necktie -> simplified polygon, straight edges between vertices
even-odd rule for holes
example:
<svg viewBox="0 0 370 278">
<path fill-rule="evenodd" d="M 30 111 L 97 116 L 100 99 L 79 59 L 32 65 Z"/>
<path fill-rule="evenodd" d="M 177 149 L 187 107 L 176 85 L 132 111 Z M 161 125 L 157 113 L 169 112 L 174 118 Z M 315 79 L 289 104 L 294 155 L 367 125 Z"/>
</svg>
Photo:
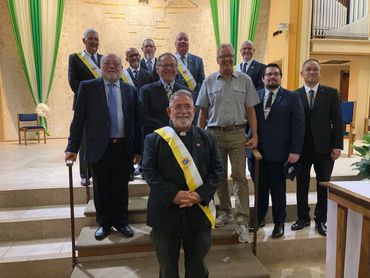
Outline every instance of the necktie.
<svg viewBox="0 0 370 278">
<path fill-rule="evenodd" d="M 148 70 L 151 72 L 153 71 L 152 62 L 151 60 L 148 60 L 147 65 Z"/>
<path fill-rule="evenodd" d="M 245 62 L 243 65 L 243 67 L 242 72 L 246 73 L 248 71 L 246 69 L 248 64 Z"/>
<path fill-rule="evenodd" d="M 108 102 L 110 121 L 111 125 L 110 132 L 110 138 L 117 138 L 118 136 L 118 128 L 117 109 L 117 102 L 114 89 L 115 85 L 114 83 L 109 83 L 108 85 L 109 89 L 108 94 Z"/>
<path fill-rule="evenodd" d="M 134 79 L 137 79 L 138 75 L 138 71 L 136 70 L 134 70 L 133 73 Z"/>
<path fill-rule="evenodd" d="M 91 55 L 91 60 L 95 63 L 93 64 L 97 65 L 96 60 L 94 55 Z"/>
<path fill-rule="evenodd" d="M 165 89 L 167 93 L 168 99 L 172 94 L 172 89 L 171 85 L 166 85 Z"/>
<path fill-rule="evenodd" d="M 314 92 L 315 94 L 314 90 L 310 90 L 309 93 L 309 107 L 312 111 L 314 104 L 314 99 L 315 97 Z"/>
<path fill-rule="evenodd" d="M 268 97 L 265 107 L 265 109 L 270 108 L 271 108 L 272 102 L 273 91 L 272 93 L 270 90 Z"/>
<path fill-rule="evenodd" d="M 185 66 L 186 66 L 186 57 L 185 56 L 181 56 L 180 59 Z"/>
</svg>

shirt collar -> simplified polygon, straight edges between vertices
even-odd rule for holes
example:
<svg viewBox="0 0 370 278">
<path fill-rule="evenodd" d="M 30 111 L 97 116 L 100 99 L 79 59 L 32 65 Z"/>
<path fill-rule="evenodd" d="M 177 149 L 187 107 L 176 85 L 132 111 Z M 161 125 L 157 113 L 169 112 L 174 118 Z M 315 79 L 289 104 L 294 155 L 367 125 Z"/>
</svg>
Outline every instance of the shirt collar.
<svg viewBox="0 0 370 278">
<path fill-rule="evenodd" d="M 176 51 L 175 55 L 179 60 L 181 57 L 185 57 L 185 58 L 187 61 L 188 53 L 183 56 L 182 56 L 178 53 Z"/>
<path fill-rule="evenodd" d="M 278 92 L 280 88 L 280 85 L 279 87 L 271 91 L 272 90 L 268 90 L 265 86 L 265 96 L 267 94 L 268 96 L 269 92 L 272 92 L 274 96 L 275 95 L 278 93 Z"/>
<path fill-rule="evenodd" d="M 114 86 L 118 86 L 116 87 L 120 88 L 120 80 L 115 81 L 117 82 L 112 82 L 116 85 Z M 109 81 L 108 81 L 104 79 L 103 78 L 104 82 L 104 85 L 107 86 L 109 85 L 107 84 L 113 83 Z"/>
<path fill-rule="evenodd" d="M 174 86 L 175 80 L 174 80 L 169 84 L 165 82 L 161 77 L 160 80 L 164 87 L 166 88 L 167 85 L 170 85 L 173 90 Z"/>
<path fill-rule="evenodd" d="M 155 61 L 155 57 L 154 57 L 150 59 L 146 59 L 148 58 L 144 57 L 145 62 L 147 65 L 148 61 L 151 61 L 153 66 L 154 66 Z"/>
<path fill-rule="evenodd" d="M 216 79 L 222 78 L 223 79 L 222 75 L 221 74 L 219 70 L 217 73 L 216 71 Z M 234 70 L 231 76 L 235 78 L 237 78 L 237 73 L 238 75 L 237 71 Z"/>
<path fill-rule="evenodd" d="M 315 93 L 316 94 L 318 90 L 319 83 L 318 83 L 313 87 L 311 88 L 305 84 L 304 85 L 305 90 L 307 94 L 308 94 L 310 90 L 313 90 Z"/>
<path fill-rule="evenodd" d="M 132 72 L 132 74 L 135 70 L 139 72 L 140 70 L 140 66 L 136 69 L 135 69 L 130 66 L 131 67 L 129 67 Z"/>
<path fill-rule="evenodd" d="M 250 58 L 252 59 L 245 61 L 243 60 L 242 64 L 243 62 L 243 64 L 247 63 L 249 65 L 253 62 L 254 58 Z"/>
</svg>

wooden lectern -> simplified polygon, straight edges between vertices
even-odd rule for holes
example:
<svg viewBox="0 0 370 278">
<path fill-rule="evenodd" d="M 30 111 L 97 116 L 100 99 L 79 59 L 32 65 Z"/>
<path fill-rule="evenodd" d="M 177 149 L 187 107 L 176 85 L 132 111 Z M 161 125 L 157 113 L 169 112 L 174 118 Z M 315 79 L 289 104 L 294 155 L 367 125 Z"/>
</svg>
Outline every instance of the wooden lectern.
<svg viewBox="0 0 370 278">
<path fill-rule="evenodd" d="M 328 278 L 335 277 L 335 278 L 344 277 L 369 277 L 370 269 L 369 244 L 370 246 L 370 180 L 365 181 L 327 182 L 321 183 L 328 188 L 328 221 L 326 260 L 326 273 Z"/>
</svg>

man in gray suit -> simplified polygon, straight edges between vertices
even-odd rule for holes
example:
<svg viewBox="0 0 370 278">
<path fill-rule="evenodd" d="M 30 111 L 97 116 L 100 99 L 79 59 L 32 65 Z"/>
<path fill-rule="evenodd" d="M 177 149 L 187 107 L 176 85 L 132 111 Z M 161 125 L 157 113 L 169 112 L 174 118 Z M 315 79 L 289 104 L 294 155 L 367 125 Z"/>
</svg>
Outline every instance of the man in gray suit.
<svg viewBox="0 0 370 278">
<path fill-rule="evenodd" d="M 202 58 L 199 57 L 190 53 L 189 52 L 189 37 L 186 32 L 181 32 L 177 34 L 175 42 L 176 51 L 175 55 L 177 58 L 179 67 L 178 68 L 178 72 L 176 76 L 176 83 L 178 83 L 189 88 L 193 93 L 193 99 L 195 104 L 196 102 L 199 91 L 202 85 L 205 78 L 204 67 Z M 197 121 L 197 116 L 199 111 L 198 110 L 193 120 Z"/>
</svg>

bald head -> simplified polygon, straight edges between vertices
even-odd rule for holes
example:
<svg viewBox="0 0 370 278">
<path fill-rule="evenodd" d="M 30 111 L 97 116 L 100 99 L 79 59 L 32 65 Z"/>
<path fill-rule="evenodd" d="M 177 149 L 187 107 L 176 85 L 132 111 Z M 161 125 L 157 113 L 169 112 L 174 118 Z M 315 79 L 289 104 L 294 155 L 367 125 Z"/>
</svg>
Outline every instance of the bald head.
<svg viewBox="0 0 370 278">
<path fill-rule="evenodd" d="M 139 68 L 140 62 L 141 57 L 137 49 L 135 48 L 128 48 L 125 53 L 126 57 L 126 61 L 129 63 L 130 67 L 134 68 L 135 69 Z"/>
</svg>

